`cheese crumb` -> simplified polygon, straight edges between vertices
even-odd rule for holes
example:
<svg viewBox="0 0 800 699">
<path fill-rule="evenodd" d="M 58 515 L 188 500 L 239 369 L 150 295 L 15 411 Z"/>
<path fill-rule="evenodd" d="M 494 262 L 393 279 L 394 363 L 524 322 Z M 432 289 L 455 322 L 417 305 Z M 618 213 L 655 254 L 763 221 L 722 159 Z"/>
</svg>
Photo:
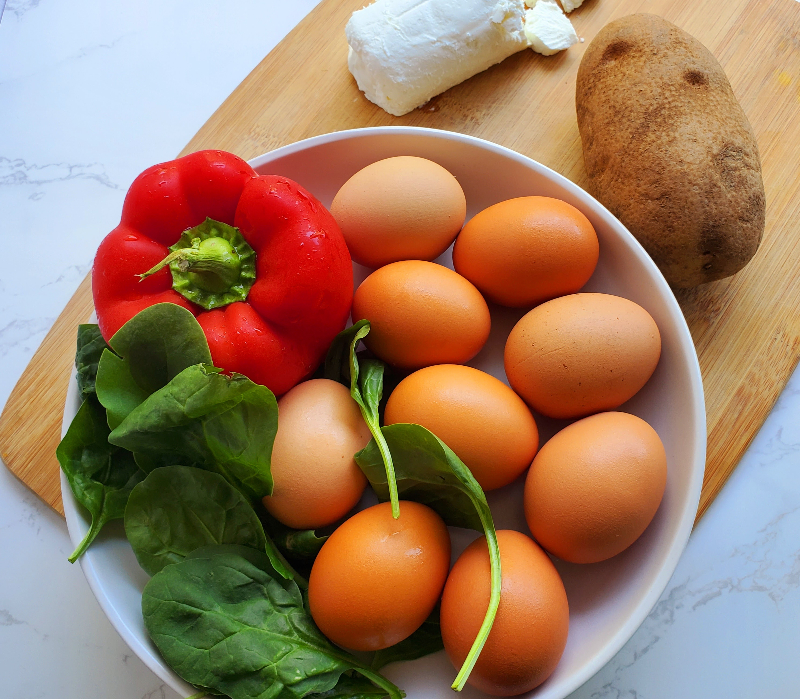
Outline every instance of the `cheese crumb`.
<svg viewBox="0 0 800 699">
<path fill-rule="evenodd" d="M 565 13 L 569 13 L 583 4 L 583 0 L 561 0 L 562 7 Z"/>
<path fill-rule="evenodd" d="M 579 41 L 576 33 L 571 23 L 554 0 L 526 0 L 526 4 L 529 8 L 533 1 L 533 8 L 526 10 L 525 23 L 525 34 L 531 49 L 543 55 L 551 55 L 568 48 Z"/>
</svg>

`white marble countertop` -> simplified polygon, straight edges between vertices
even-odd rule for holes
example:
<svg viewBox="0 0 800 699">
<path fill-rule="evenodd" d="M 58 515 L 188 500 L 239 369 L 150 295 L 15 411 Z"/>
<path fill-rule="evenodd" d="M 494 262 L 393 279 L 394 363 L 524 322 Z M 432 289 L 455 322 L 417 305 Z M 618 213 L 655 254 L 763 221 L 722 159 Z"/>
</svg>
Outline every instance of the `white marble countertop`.
<svg viewBox="0 0 800 699">
<path fill-rule="evenodd" d="M 256 64 L 316 4 L 316 0 L 242 0 L 102 1 L 6 0 L 0 27 L 0 318 L 0 403 L 1 407 L 44 336 L 89 268 L 97 243 L 116 225 L 127 186 L 142 169 L 173 157 Z M 671 582 L 650 616 L 619 654 L 589 682 L 573 694 L 571 699 L 720 699 L 800 696 L 797 653 L 800 649 L 800 372 L 796 372 L 741 464 L 692 535 Z M 0 467 L 0 696 L 16 699 L 173 699 L 177 697 L 133 655 L 101 612 L 79 568 L 66 562 L 72 549 L 64 522 L 13 476 Z"/>
</svg>

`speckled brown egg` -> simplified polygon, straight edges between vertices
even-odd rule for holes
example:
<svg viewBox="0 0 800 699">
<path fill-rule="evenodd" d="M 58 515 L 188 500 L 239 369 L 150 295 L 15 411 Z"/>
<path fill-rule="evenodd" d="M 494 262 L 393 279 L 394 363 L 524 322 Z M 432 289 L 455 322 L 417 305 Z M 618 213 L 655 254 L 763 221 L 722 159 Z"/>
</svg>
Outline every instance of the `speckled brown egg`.
<svg viewBox="0 0 800 699">
<path fill-rule="evenodd" d="M 617 408 L 639 391 L 652 375 L 660 358 L 661 340 L 655 321 L 645 309 L 628 299 L 601 293 L 580 293 L 557 298 L 540 305 L 521 318 L 510 333 L 505 346 L 504 363 L 510 386 L 535 410 L 552 418 L 573 418 Z"/>
<path fill-rule="evenodd" d="M 533 462 L 526 479 L 524 498 L 526 520 L 535 539 L 552 554 L 572 563 L 593 563 L 608 559 L 626 549 L 642 534 L 653 518 L 663 497 L 667 474 L 667 460 L 663 444 L 654 429 L 641 418 L 622 412 L 604 412 L 579 420 L 560 431 L 545 444 Z"/>
<path fill-rule="evenodd" d="M 375 162 L 354 174 L 338 191 L 331 205 L 331 212 L 342 230 L 353 260 L 372 269 L 395 261 L 412 259 L 433 260 L 445 251 L 453 241 L 464 223 L 466 212 L 466 199 L 460 184 L 450 172 L 431 160 L 414 156 L 397 156 Z"/>
<path fill-rule="evenodd" d="M 412 423 L 421 425 L 432 432 L 450 447 L 470 470 L 485 491 L 496 489 L 512 482 L 528 468 L 538 448 L 538 430 L 533 416 L 523 400 L 503 382 L 489 374 L 468 366 L 447 364 L 427 367 L 413 373 L 401 381 L 388 399 L 384 418 L 385 424 Z"/>
<path fill-rule="evenodd" d="M 449 268 L 427 261 L 410 260 L 392 263 L 376 270 L 365 279 L 355 292 L 352 309 L 353 323 L 365 318 L 370 321 L 371 330 L 365 341 L 368 348 L 383 360 L 399 368 L 413 370 L 434 364 L 467 362 L 475 356 L 488 339 L 491 322 L 488 306 L 479 291 L 467 280 Z"/>
</svg>

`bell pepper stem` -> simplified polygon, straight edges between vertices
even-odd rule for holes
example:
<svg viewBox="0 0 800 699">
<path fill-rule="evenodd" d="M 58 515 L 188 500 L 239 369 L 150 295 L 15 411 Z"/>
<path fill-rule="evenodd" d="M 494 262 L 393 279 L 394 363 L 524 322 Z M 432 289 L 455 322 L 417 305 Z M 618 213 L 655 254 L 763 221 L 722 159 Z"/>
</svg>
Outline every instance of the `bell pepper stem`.
<svg viewBox="0 0 800 699">
<path fill-rule="evenodd" d="M 225 291 L 238 281 L 241 264 L 239 258 L 230 243 L 223 238 L 210 237 L 203 240 L 194 237 L 191 247 L 185 247 L 174 250 L 147 272 L 139 275 L 141 281 L 175 262 L 180 272 L 195 274 L 194 283 L 207 291 L 218 292 Z"/>
</svg>

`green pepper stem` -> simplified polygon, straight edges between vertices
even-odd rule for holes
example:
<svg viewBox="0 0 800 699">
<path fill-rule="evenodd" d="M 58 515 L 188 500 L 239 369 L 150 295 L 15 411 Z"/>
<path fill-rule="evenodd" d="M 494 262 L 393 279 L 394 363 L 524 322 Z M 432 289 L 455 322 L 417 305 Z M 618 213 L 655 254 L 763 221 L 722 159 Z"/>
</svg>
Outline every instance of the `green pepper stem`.
<svg viewBox="0 0 800 699">
<path fill-rule="evenodd" d="M 239 258 L 231 245 L 227 240 L 217 237 L 211 237 L 203 240 L 194 237 L 191 247 L 180 248 L 172 251 L 162 260 L 149 270 L 137 276 L 142 280 L 156 273 L 167 266 L 176 263 L 181 272 L 195 275 L 194 281 L 197 286 L 208 291 L 217 292 L 225 292 L 238 281 L 241 266 Z"/>
<path fill-rule="evenodd" d="M 493 523 L 487 520 L 482 510 L 471 496 L 470 497 L 476 506 L 476 510 L 483 526 L 489 551 L 491 578 L 489 603 L 485 617 L 471 648 L 464 662 L 451 687 L 456 691 L 461 691 L 464 687 L 468 678 L 476 663 L 491 630 L 499 606 L 502 581 L 499 551 Z"/>
</svg>

